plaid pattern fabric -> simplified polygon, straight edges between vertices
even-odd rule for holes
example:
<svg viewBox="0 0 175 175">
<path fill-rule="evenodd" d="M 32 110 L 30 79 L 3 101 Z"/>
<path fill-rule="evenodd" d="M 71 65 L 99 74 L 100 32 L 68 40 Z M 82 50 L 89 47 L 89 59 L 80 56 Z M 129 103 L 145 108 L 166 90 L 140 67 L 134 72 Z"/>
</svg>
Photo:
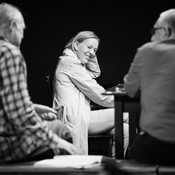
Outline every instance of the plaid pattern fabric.
<svg viewBox="0 0 175 175">
<path fill-rule="evenodd" d="M 27 74 L 26 65 L 23 57 L 19 49 L 7 41 L 1 39 L 0 42 L 0 160 L 7 161 L 18 160 L 23 158 L 35 150 L 39 147 L 45 145 L 53 149 L 57 144 L 57 136 L 51 131 L 48 128 L 41 119 L 36 113 L 34 109 L 33 104 L 30 100 L 30 97 L 27 88 Z"/>
</svg>

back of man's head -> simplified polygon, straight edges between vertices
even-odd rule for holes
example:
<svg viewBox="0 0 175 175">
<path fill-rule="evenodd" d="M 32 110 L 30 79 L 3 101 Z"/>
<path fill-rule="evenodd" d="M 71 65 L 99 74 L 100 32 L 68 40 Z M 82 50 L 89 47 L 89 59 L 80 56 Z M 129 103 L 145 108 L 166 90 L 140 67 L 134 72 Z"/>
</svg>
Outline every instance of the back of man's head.
<svg viewBox="0 0 175 175">
<path fill-rule="evenodd" d="M 17 9 L 19 8 L 11 4 L 5 3 L 1 3 L 0 6 L 0 29 L 8 28 L 12 21 L 21 20 L 21 19 L 23 20 L 22 14 L 21 13 L 19 9 Z"/>
<path fill-rule="evenodd" d="M 168 10 L 167 10 L 161 13 L 160 16 L 161 20 L 165 23 L 171 28 L 172 32 L 174 32 L 175 34 L 175 9 L 170 9 Z"/>
</svg>

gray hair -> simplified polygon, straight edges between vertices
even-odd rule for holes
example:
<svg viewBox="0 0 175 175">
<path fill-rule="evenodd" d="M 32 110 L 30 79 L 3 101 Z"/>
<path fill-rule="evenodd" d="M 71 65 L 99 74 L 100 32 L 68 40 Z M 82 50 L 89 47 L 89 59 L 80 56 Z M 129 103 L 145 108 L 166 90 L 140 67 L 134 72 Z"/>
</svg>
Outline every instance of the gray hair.
<svg viewBox="0 0 175 175">
<path fill-rule="evenodd" d="M 89 31 L 82 31 L 80 32 L 70 39 L 68 43 L 66 44 L 65 48 L 72 49 L 70 50 L 75 51 L 74 48 L 74 43 L 77 41 L 80 43 L 87 39 L 92 38 L 94 38 L 98 40 L 99 43 L 100 41 L 99 37 L 95 34 L 93 33 L 95 32 Z"/>
<path fill-rule="evenodd" d="M 174 33 L 175 31 L 175 9 L 171 9 L 167 10 L 161 13 L 160 16 L 163 22 L 167 24 L 173 31 Z"/>
<path fill-rule="evenodd" d="M 9 26 L 13 20 L 17 21 L 17 20 L 21 19 L 22 16 L 21 12 L 18 7 L 15 6 L 11 4 L 7 3 L 1 3 L 0 6 L 0 28 L 5 28 L 9 27 Z"/>
</svg>

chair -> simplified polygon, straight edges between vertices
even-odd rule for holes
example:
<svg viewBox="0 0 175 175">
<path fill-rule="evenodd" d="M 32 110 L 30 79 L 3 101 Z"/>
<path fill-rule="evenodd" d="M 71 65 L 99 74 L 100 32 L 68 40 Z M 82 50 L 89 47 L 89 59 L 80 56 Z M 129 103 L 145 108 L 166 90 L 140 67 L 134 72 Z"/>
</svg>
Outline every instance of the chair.
<svg viewBox="0 0 175 175">
<path fill-rule="evenodd" d="M 112 147 L 113 145 L 114 139 L 114 135 L 112 134 L 99 134 L 97 135 L 89 135 L 88 137 L 89 151 L 89 155 L 102 155 L 112 157 L 113 151 Z M 49 102 L 51 108 L 52 107 L 53 93 L 53 77 L 49 76 L 51 75 L 46 75 L 45 78 L 46 83 L 48 91 L 49 98 Z M 93 108 L 97 109 L 100 107 L 95 107 L 93 103 Z"/>
<path fill-rule="evenodd" d="M 52 107 L 53 93 L 53 78 L 51 76 L 47 75 L 46 77 L 45 75 L 45 79 L 47 87 L 49 98 L 49 103 L 50 107 Z"/>
</svg>

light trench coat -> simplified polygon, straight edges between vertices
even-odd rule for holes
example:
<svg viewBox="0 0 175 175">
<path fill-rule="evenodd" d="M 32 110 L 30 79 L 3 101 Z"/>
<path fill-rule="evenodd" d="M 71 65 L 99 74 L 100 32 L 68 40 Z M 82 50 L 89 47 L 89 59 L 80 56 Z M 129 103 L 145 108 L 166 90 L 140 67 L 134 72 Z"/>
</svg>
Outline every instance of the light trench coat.
<svg viewBox="0 0 175 175">
<path fill-rule="evenodd" d="M 107 107 L 114 107 L 114 97 L 109 95 L 109 97 L 101 94 L 106 90 L 101 86 L 99 85 L 95 79 L 97 77 L 100 75 L 100 69 L 98 63 L 97 58 L 95 58 L 86 66 L 82 63 L 80 59 L 74 54 L 74 52 L 68 49 L 65 49 L 62 56 L 59 57 L 58 65 L 57 65 L 54 78 L 54 83 L 53 85 L 54 89 L 53 108 L 57 110 L 59 118 L 72 130 L 73 134 L 73 144 L 77 146 L 85 155 L 88 154 L 88 130 L 90 119 L 91 108 L 90 107 L 90 102 L 91 100 L 96 103 L 102 106 Z"/>
</svg>

